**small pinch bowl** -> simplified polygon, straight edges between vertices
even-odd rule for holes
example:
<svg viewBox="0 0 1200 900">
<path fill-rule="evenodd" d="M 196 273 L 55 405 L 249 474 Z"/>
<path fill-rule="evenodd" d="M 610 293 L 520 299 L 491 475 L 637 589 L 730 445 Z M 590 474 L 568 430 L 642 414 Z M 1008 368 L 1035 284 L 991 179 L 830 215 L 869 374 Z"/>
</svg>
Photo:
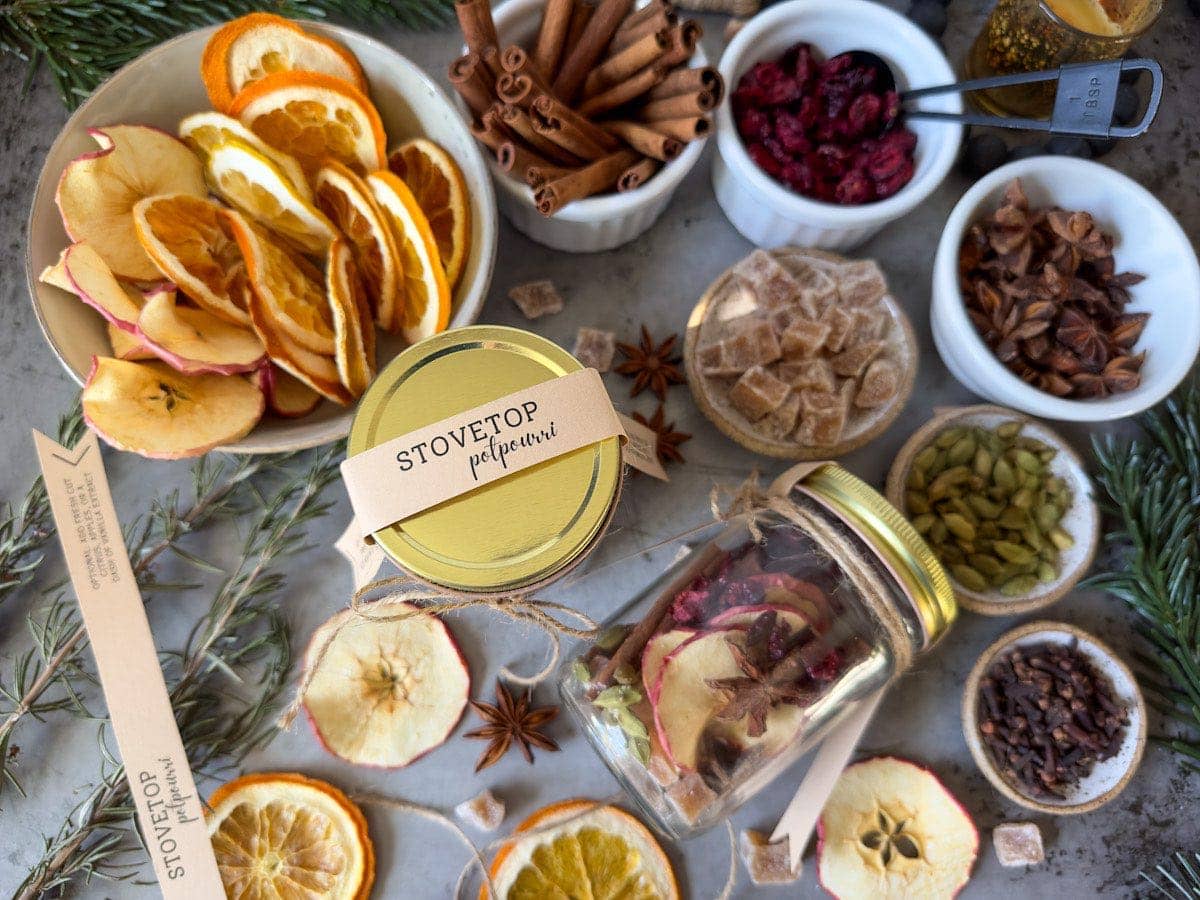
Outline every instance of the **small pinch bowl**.
<svg viewBox="0 0 1200 900">
<path fill-rule="evenodd" d="M 88 127 L 124 123 L 154 125 L 175 136 L 182 117 L 211 107 L 199 75 L 201 52 L 218 25 L 183 34 L 158 46 L 124 66 L 93 92 L 68 120 L 46 154 L 29 213 L 24 270 L 35 314 L 48 344 L 70 376 L 82 386 L 90 370 L 92 357 L 111 353 L 102 318 L 74 296 L 38 281 L 38 275 L 69 244 L 55 202 L 55 189 L 65 164 L 96 147 L 87 133 Z M 455 296 L 450 328 L 471 324 L 478 318 L 487 294 L 495 262 L 499 228 L 492 185 L 482 155 L 445 93 L 411 61 L 382 43 L 345 27 L 308 21 L 303 28 L 341 43 L 357 56 L 369 83 L 370 93 L 393 145 L 421 134 L 443 146 L 459 164 L 467 187 L 471 217 L 471 250 Z M 310 415 L 297 419 L 265 417 L 246 438 L 218 449 L 240 453 L 281 453 L 325 444 L 348 435 L 354 409 L 324 401 Z M 381 368 L 404 347 L 403 341 L 380 331 L 378 356 Z"/>
<path fill-rule="evenodd" d="M 886 60 L 894 73 L 899 91 L 954 82 L 955 73 L 938 44 L 902 15 L 878 3 L 861 0 L 790 0 L 773 6 L 749 20 L 727 47 L 718 66 L 727 86 L 727 98 L 716 111 L 717 153 L 713 160 L 712 179 L 716 197 L 728 219 L 745 238 L 762 248 L 792 244 L 844 251 L 866 241 L 886 225 L 912 211 L 937 189 L 955 162 L 964 132 L 961 123 L 914 120 L 905 123 L 918 136 L 913 179 L 892 197 L 867 204 L 844 206 L 804 197 L 771 178 L 752 161 L 734 123 L 730 99 L 742 75 L 760 61 L 775 59 L 800 40 L 811 43 L 825 59 L 852 49 L 871 51 Z M 922 99 L 922 108 L 952 113 L 963 112 L 962 95 L 948 94 Z"/>
<path fill-rule="evenodd" d="M 983 652 L 967 678 L 962 699 L 962 718 L 964 738 L 977 765 L 992 786 L 1012 802 L 1028 809 L 1053 815 L 1074 815 L 1092 812 L 1117 797 L 1129 783 L 1141 762 L 1147 740 L 1147 706 L 1133 673 L 1111 648 L 1089 633 L 1069 624 L 1051 621 L 1036 621 L 1018 627 L 1003 634 Z M 1015 648 L 1046 642 L 1063 644 L 1076 641 L 1079 651 L 1087 657 L 1098 674 L 1106 676 L 1112 683 L 1116 700 L 1126 707 L 1129 719 L 1120 749 L 1112 758 L 1096 763 L 1091 773 L 1076 786 L 1068 797 L 1058 801 L 1031 798 L 1006 781 L 996 768 L 989 751 L 979 735 L 977 709 L 980 682 L 997 657 Z"/>
<path fill-rule="evenodd" d="M 597 195 L 569 203 L 551 217 L 543 216 L 536 208 L 533 189 L 501 168 L 489 151 L 484 153 L 494 181 L 500 211 L 517 230 L 539 244 L 568 253 L 592 253 L 610 250 L 632 241 L 651 228 L 666 209 L 680 184 L 700 159 L 707 137 L 688 142 L 677 158 L 666 164 L 642 185 L 628 192 Z M 492 10 L 501 47 L 514 43 L 528 46 L 535 37 L 545 4 L 544 0 L 506 0 Z M 702 47 L 698 45 L 689 65 L 700 68 L 708 63 Z M 471 116 L 461 98 L 455 98 L 458 108 L 466 120 Z"/>
<path fill-rule="evenodd" d="M 964 194 L 948 217 L 934 261 L 930 317 L 935 346 L 948 369 L 962 385 L 990 401 L 1043 418 L 1079 422 L 1111 421 L 1138 414 L 1166 398 L 1189 372 L 1200 348 L 1200 265 L 1188 236 L 1159 199 L 1128 177 L 1095 161 L 1059 156 L 1039 156 L 1006 164 L 983 177 Z M 1020 380 L 999 361 L 970 322 L 959 285 L 958 252 L 967 229 L 996 210 L 1008 182 L 1018 178 L 1034 207 L 1054 206 L 1091 213 L 1099 227 L 1116 238 L 1113 250 L 1118 270 L 1145 274 L 1146 280 L 1130 288 L 1129 311 L 1151 313 L 1135 351 L 1148 351 L 1139 388 L 1104 398 L 1082 400 L 1055 397 Z"/>
<path fill-rule="evenodd" d="M 1052 605 L 1068 594 L 1092 566 L 1100 541 L 1101 514 L 1092 494 L 1093 488 L 1084 462 L 1064 438 L 1045 424 L 1012 410 L 989 404 L 935 411 L 934 417 L 911 436 L 898 453 L 887 477 L 886 498 L 908 518 L 905 498 L 906 486 L 915 456 L 947 429 L 958 426 L 974 426 L 992 429 L 1009 422 L 1021 422 L 1021 434 L 1038 440 L 1056 450 L 1057 454 L 1050 465 L 1050 473 L 1063 479 L 1071 489 L 1073 500 L 1059 525 L 1074 538 L 1074 545 L 1059 554 L 1059 577 L 1053 582 L 1038 585 L 1032 594 L 1022 597 L 1006 597 L 998 591 L 976 592 L 962 586 L 947 569 L 958 603 L 970 611 L 989 616 L 1009 616 L 1029 613 Z"/>
</svg>

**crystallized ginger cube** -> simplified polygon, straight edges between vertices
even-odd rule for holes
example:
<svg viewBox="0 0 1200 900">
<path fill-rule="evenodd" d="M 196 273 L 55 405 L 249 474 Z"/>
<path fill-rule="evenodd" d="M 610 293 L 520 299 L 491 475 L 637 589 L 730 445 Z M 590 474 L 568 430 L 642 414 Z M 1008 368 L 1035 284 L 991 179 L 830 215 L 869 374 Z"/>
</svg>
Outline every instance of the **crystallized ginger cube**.
<svg viewBox="0 0 1200 900">
<path fill-rule="evenodd" d="M 791 390 L 791 386 L 780 380 L 759 365 L 748 369 L 730 390 L 729 399 L 733 406 L 751 421 L 756 422 L 783 404 Z"/>
<path fill-rule="evenodd" d="M 777 337 L 770 323 L 756 319 L 752 324 L 744 327 L 732 337 L 700 349 L 698 355 L 701 368 L 705 375 L 726 376 L 739 375 L 755 365 L 766 365 L 780 358 L 781 352 Z"/>
<path fill-rule="evenodd" d="M 769 253 L 760 249 L 753 252 L 734 266 L 732 272 L 750 286 L 760 305 L 768 309 L 774 309 L 790 305 L 796 302 L 800 294 L 801 286 L 791 274 Z"/>
<path fill-rule="evenodd" d="M 506 810 L 504 802 L 495 797 L 490 790 L 486 789 L 478 795 L 461 803 L 455 807 L 455 813 L 459 818 L 478 829 L 485 831 L 495 831 L 504 820 Z"/>
<path fill-rule="evenodd" d="M 576 339 L 572 355 L 586 367 L 594 368 L 601 373 L 609 372 L 615 353 L 615 336 L 613 332 L 586 327 L 580 327 L 577 332 Z"/>
<path fill-rule="evenodd" d="M 833 372 L 840 376 L 848 378 L 857 378 L 864 372 L 866 368 L 885 348 L 885 342 L 876 340 L 859 344 L 833 357 L 830 362 Z"/>
<path fill-rule="evenodd" d="M 837 388 L 828 360 L 821 358 L 787 360 L 776 366 L 776 375 L 798 391 L 811 390 L 832 392 Z"/>
<path fill-rule="evenodd" d="M 993 830 L 993 843 L 997 858 L 1002 866 L 1014 867 L 1039 864 L 1045 860 L 1042 836 L 1038 824 L 1031 822 L 1016 822 L 997 825 Z"/>
<path fill-rule="evenodd" d="M 875 408 L 886 405 L 898 394 L 900 379 L 899 367 L 892 361 L 886 358 L 873 361 L 866 370 L 854 400 L 854 405 L 860 408 Z"/>
<path fill-rule="evenodd" d="M 805 320 L 796 320 L 784 331 L 780 339 L 781 350 L 786 357 L 810 357 L 816 355 L 830 335 L 831 327 L 828 322 Z"/>
<path fill-rule="evenodd" d="M 799 394 L 793 391 L 781 405 L 770 413 L 757 424 L 757 428 L 768 437 L 780 441 L 787 440 L 795 429 L 798 423 L 801 400 Z"/>
<path fill-rule="evenodd" d="M 548 314 L 559 313 L 563 308 L 563 300 L 552 282 L 548 280 L 542 280 L 512 287 L 507 294 L 518 307 L 526 318 L 532 320 Z"/>
<path fill-rule="evenodd" d="M 825 347 L 834 354 L 840 352 L 845 348 L 848 338 L 852 335 L 856 320 L 854 313 L 836 306 L 828 308 L 822 317 L 821 321 L 829 325 L 830 330 L 825 342 Z"/>
<path fill-rule="evenodd" d="M 886 278 L 874 260 L 862 260 L 849 263 L 840 267 L 836 274 L 838 296 L 842 306 L 864 307 L 876 304 L 887 292 Z"/>
<path fill-rule="evenodd" d="M 800 875 L 799 866 L 794 871 L 791 866 L 789 846 L 790 842 L 787 838 L 775 843 L 770 843 L 766 834 L 747 829 L 742 831 L 739 837 L 739 848 L 741 857 L 753 884 L 759 886 L 774 884 L 787 884 L 795 882 Z"/>
<path fill-rule="evenodd" d="M 695 823 L 718 797 L 696 772 L 692 772 L 684 775 L 664 791 L 667 797 L 688 823 Z"/>
</svg>

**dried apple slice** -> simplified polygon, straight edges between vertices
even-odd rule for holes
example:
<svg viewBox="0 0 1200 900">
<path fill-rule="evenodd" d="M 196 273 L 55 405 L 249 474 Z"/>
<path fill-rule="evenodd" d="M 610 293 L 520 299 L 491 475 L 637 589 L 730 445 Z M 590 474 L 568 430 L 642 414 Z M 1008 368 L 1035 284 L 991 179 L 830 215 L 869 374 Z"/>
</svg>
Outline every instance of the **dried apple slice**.
<svg viewBox="0 0 1200 900">
<path fill-rule="evenodd" d="M 470 678 L 466 663 L 447 625 L 433 615 L 423 614 L 393 622 L 355 616 L 353 610 L 345 610 L 325 622 L 314 634 L 305 657 L 306 666 L 312 667 L 322 655 L 305 695 L 304 704 L 314 730 L 325 749 L 350 763 L 390 768 L 406 766 L 444 742 L 460 720 L 469 698 Z M 417 607 L 400 601 L 380 601 L 369 608 L 377 617 L 419 611 Z"/>
<path fill-rule="evenodd" d="M 677 628 L 654 636 L 648 641 L 642 655 L 641 673 L 647 696 L 653 704 L 656 699 L 656 692 L 663 665 L 668 655 L 685 642 L 696 635 L 696 629 L 688 628 Z"/>
<path fill-rule="evenodd" d="M 77 243 L 67 249 L 64 259 L 64 270 L 73 290 L 83 302 L 95 309 L 110 323 L 123 330 L 133 333 L 137 332 L 137 321 L 141 311 L 141 295 L 120 283 L 98 252 L 88 243 Z"/>
<path fill-rule="evenodd" d="M 851 765 L 843 771 L 824 807 L 818 825 L 817 867 L 820 884 L 836 898 L 872 897 L 887 900 L 912 897 L 954 897 L 967 882 L 978 853 L 978 833 L 968 813 L 935 775 L 918 765 L 892 757 L 878 757 Z"/>
<path fill-rule="evenodd" d="M 70 293 L 75 293 L 74 286 L 66 272 L 65 259 L 70 248 L 69 246 L 61 251 L 55 263 L 45 267 L 39 275 L 39 281 Z"/>
<path fill-rule="evenodd" d="M 160 271 L 137 238 L 133 222 L 133 206 L 143 198 L 166 193 L 183 193 L 203 198 L 208 193 L 199 159 L 177 138 L 157 128 L 137 125 L 117 125 L 88 130 L 101 148 L 77 158 L 66 166 L 58 184 L 55 198 L 68 236 L 75 242 L 88 241 L 117 277 L 137 281 L 152 281 L 160 278 Z"/>
<path fill-rule="evenodd" d="M 81 396 L 85 422 L 108 444 L 149 458 L 172 459 L 201 455 L 213 448 L 238 440 L 250 432 L 262 416 L 265 404 L 262 392 L 243 377 L 215 375 L 184 375 L 162 362 L 138 362 L 96 357 Z"/>
<path fill-rule="evenodd" d="M 173 295 L 158 293 L 147 301 L 137 321 L 138 330 L 145 345 L 161 359 L 179 371 L 189 374 L 211 373 L 228 375 L 250 372 L 260 368 L 265 361 L 265 348 L 261 340 L 250 330 L 229 323 L 201 309 L 177 305 Z"/>
<path fill-rule="evenodd" d="M 368 299 L 349 244 L 345 239 L 338 237 L 331 243 L 326 269 L 326 286 L 333 318 L 335 341 L 335 361 L 342 384 L 356 397 L 361 396 L 374 378 L 376 370 L 375 330 Z"/>
<path fill-rule="evenodd" d="M 107 322 L 106 325 L 113 356 L 120 359 L 135 361 L 160 359 L 159 355 L 145 345 L 140 334 L 128 332 Z M 143 306 L 155 297 L 163 293 L 173 303 L 177 294 L 175 284 L 163 283 L 152 287 L 142 294 L 142 301 Z"/>
<path fill-rule="evenodd" d="M 709 624 L 716 627 L 750 626 L 762 613 L 775 612 L 779 623 L 787 625 L 793 633 L 808 625 L 807 620 L 796 607 L 782 604 L 760 604 L 732 607 L 715 616 Z"/>
<path fill-rule="evenodd" d="M 273 363 L 258 368 L 253 377 L 255 384 L 264 391 L 269 411 L 274 415 L 284 418 L 299 418 L 309 414 L 320 404 L 322 397 L 307 385 Z"/>
</svg>

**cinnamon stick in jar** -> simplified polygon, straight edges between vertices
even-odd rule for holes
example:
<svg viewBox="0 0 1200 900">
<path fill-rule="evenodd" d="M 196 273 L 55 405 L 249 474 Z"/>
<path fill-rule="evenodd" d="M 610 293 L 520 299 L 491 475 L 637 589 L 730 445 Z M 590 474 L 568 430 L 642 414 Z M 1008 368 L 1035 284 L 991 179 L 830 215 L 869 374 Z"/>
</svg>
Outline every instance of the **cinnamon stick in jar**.
<svg viewBox="0 0 1200 900">
<path fill-rule="evenodd" d="M 454 88 L 475 115 L 479 115 L 493 103 L 494 82 L 490 72 L 478 53 L 470 52 L 451 63 L 448 70 L 448 78 Z"/>
<path fill-rule="evenodd" d="M 498 39 L 489 0 L 455 0 L 454 7 L 467 47 L 471 51 L 481 54 L 485 48 L 498 46 Z"/>
<path fill-rule="evenodd" d="M 648 101 L 638 110 L 638 118 L 644 121 L 653 121 L 669 119 L 688 118 L 701 115 L 710 111 L 716 106 L 716 97 L 702 90 L 689 94 L 685 94 Z"/>
<path fill-rule="evenodd" d="M 665 77 L 666 71 L 656 63 L 643 69 L 624 81 L 617 84 L 602 93 L 587 99 L 577 109 L 581 115 L 592 118 L 624 105 L 642 96 Z"/>
<path fill-rule="evenodd" d="M 547 0 L 531 57 L 534 64 L 547 80 L 552 80 L 562 57 L 574 8 L 573 0 Z"/>
<path fill-rule="evenodd" d="M 636 189 L 655 174 L 660 167 L 660 163 L 650 158 L 644 158 L 628 168 L 619 176 L 616 186 L 618 192 L 623 193 Z"/>
<path fill-rule="evenodd" d="M 632 148 L 642 154 L 662 162 L 672 161 L 682 153 L 685 144 L 675 138 L 655 131 L 643 123 L 624 120 L 604 122 L 604 128 L 620 138 Z"/>
<path fill-rule="evenodd" d="M 577 43 L 566 56 L 552 86 L 554 93 L 566 103 L 573 103 L 582 88 L 588 74 L 608 47 L 614 33 L 630 10 L 634 0 L 600 0 Z"/>
<path fill-rule="evenodd" d="M 655 100 L 704 90 L 715 97 L 714 109 L 724 97 L 724 80 L 715 68 L 708 66 L 691 68 L 677 68 L 668 74 L 664 80 L 647 94 L 648 99 Z"/>
<path fill-rule="evenodd" d="M 627 79 L 642 69 L 659 59 L 671 44 L 671 36 L 669 31 L 665 29 L 647 34 L 620 52 L 607 58 L 590 73 L 585 81 L 582 94 L 585 99 L 594 96 Z"/>
<path fill-rule="evenodd" d="M 569 203 L 611 189 L 624 172 L 639 161 L 638 153 L 630 150 L 621 150 L 601 158 L 580 169 L 546 183 L 535 192 L 535 202 L 539 211 L 546 216 L 552 216 Z"/>
</svg>

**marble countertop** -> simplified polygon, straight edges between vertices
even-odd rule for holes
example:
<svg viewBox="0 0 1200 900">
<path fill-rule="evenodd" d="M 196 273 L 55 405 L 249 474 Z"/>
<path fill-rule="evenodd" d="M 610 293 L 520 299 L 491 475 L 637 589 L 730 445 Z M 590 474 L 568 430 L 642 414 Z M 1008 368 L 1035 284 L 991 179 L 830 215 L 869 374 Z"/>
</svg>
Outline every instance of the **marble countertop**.
<svg viewBox="0 0 1200 900">
<path fill-rule="evenodd" d="M 1186 775 L 1173 755 L 1151 746 L 1135 779 L 1119 799 L 1093 814 L 1077 817 L 1031 816 L 999 796 L 974 767 L 961 734 L 958 710 L 961 682 L 983 646 L 1017 622 L 965 614 L 945 642 L 917 664 L 886 699 L 861 748 L 864 755 L 891 752 L 932 768 L 965 804 L 982 832 L 979 861 L 964 898 L 1135 896 L 1138 868 L 1151 868 L 1173 851 L 1200 849 L 1200 775 Z M 527 326 L 505 294 L 513 285 L 549 277 L 567 298 L 564 312 L 534 322 L 531 328 L 570 348 L 578 326 L 602 326 L 630 339 L 643 322 L 656 334 L 682 330 L 687 314 L 711 279 L 751 249 L 724 218 L 711 193 L 708 148 L 658 224 L 634 244 L 603 255 L 571 256 L 539 247 L 504 225 L 491 293 L 481 321 Z M 23 94 L 24 66 L 7 54 L 0 65 L 0 241 L 6 252 L 0 297 L 0 498 L 18 500 L 36 471 L 29 428 L 51 431 L 77 390 L 42 339 L 29 303 L 22 268 L 27 212 L 41 160 L 67 116 L 44 71 Z M 300 770 L 352 790 L 379 792 L 448 810 L 488 786 L 508 803 L 510 825 L 545 803 L 571 796 L 611 797 L 618 786 L 572 724 L 563 719 L 550 729 L 564 752 L 540 754 L 531 768 L 515 753 L 479 775 L 471 774 L 481 743 L 461 739 L 464 723 L 444 747 L 405 770 L 386 773 L 350 767 L 323 752 L 305 726 L 299 724 L 246 762 L 247 770 Z M 682 447 L 688 464 L 674 468 L 669 486 L 640 477 L 628 486 L 611 533 L 589 565 L 625 560 L 570 589 L 569 601 L 596 618 L 605 617 L 670 562 L 675 550 L 640 551 L 705 520 L 713 482 L 736 482 L 757 466 L 769 475 L 785 468 L 733 445 L 704 419 L 685 388 L 670 393 L 667 416 L 694 437 Z M 13 891 L 40 854 L 43 836 L 54 832 L 97 776 L 96 723 L 59 712 L 21 726 L 13 736 L 24 797 L 7 786 L 0 796 L 0 895 Z M 904 415 L 884 434 L 842 463 L 877 486 L 901 444 L 938 406 L 969 402 L 973 397 L 951 378 L 935 352 L 928 326 L 930 266 L 943 221 L 969 181 L 955 172 L 929 201 L 858 251 L 880 260 L 916 328 L 922 351 L 916 389 Z M 1182 0 L 1170 0 L 1158 26 L 1136 49 L 1161 61 L 1168 81 L 1160 116 L 1150 135 L 1119 147 L 1103 161 L 1144 184 L 1172 210 L 1190 236 L 1200 235 L 1200 145 L 1192 125 L 1200 80 L 1193 53 L 1200 24 Z M 447 898 L 468 855 L 451 835 L 417 818 L 374 808 L 367 810 L 379 858 L 377 898 Z M 331 546 L 349 519 L 347 502 L 335 486 L 333 510 L 310 530 L 312 548 L 290 563 L 287 587 L 278 595 L 298 652 L 316 625 L 348 601 L 350 572 Z M 532 671 L 545 659 L 541 634 L 469 611 L 454 618 L 479 694 L 488 694 L 500 666 Z M 106 458 L 119 512 L 126 523 L 145 512 L 152 496 L 190 488 L 188 462 L 155 462 L 109 451 Z M 26 622 L 64 572 L 55 546 L 35 585 L 0 601 L 0 678 L 7 682 L 17 658 L 32 645 Z M 724 883 L 729 862 L 724 831 L 717 830 L 669 849 L 689 898 L 712 898 Z M 1134 647 L 1134 621 L 1118 600 L 1077 591 L 1047 613 L 1093 631 L 1124 652 Z M 1029 870 L 1000 868 L 989 835 L 997 822 L 1037 820 L 1047 840 L 1047 862 Z M 423 36 L 379 26 L 375 33 L 445 83 L 444 70 L 459 41 L 450 29 Z M 180 646 L 204 596 L 198 592 L 158 596 L 149 611 L 160 649 Z M 988 0 L 953 0 L 944 44 L 956 67 L 987 12 Z M 734 826 L 771 830 L 802 770 L 802 765 L 735 815 Z M 797 887 L 755 890 L 740 870 L 735 897 L 821 897 L 811 853 Z M 188 547 L 209 560 L 229 564 L 240 541 L 235 522 L 201 536 Z M 77 896 L 123 898 L 154 897 L 153 887 L 98 881 L 75 890 Z M 625 399 L 627 381 L 611 374 L 607 380 L 624 411 L 653 412 L 651 398 Z M 707 51 L 714 60 L 721 54 L 723 19 L 705 18 Z M 194 578 L 196 571 L 177 560 L 165 561 L 160 579 Z M 1063 431 L 1084 449 L 1089 431 L 1073 426 Z M 103 702 L 89 689 L 88 703 L 101 714 Z M 549 685 L 538 696 L 552 703 Z"/>
</svg>

